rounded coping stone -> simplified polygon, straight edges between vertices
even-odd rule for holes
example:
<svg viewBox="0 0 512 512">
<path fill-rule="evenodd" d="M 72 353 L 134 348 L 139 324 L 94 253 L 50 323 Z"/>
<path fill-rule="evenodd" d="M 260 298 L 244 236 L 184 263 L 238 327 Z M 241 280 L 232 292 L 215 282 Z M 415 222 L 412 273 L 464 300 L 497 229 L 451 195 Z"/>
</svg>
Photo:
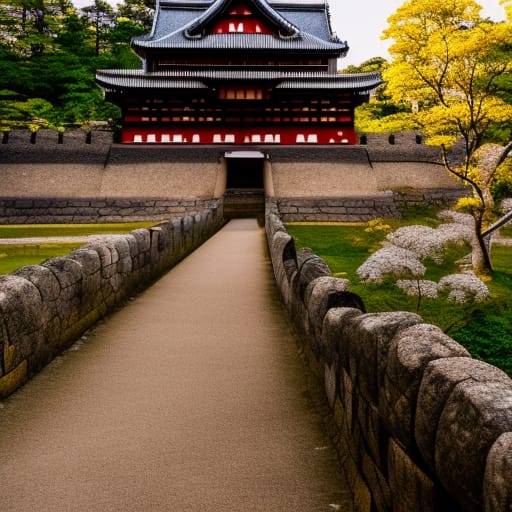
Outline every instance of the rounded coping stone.
<svg viewBox="0 0 512 512">
<path fill-rule="evenodd" d="M 304 302 L 314 329 L 315 335 L 320 338 L 322 330 L 322 326 L 325 315 L 330 308 L 334 306 L 338 306 L 335 299 L 345 293 L 348 287 L 349 281 L 345 279 L 341 279 L 330 276 L 322 276 L 310 282 L 306 289 L 304 297 Z"/>
<path fill-rule="evenodd" d="M 317 255 L 312 252 L 310 248 L 305 248 L 297 252 L 298 269 L 295 286 L 296 286 L 295 290 L 302 301 L 304 300 L 307 287 L 314 280 L 323 276 L 333 276 L 325 261 Z"/>
<path fill-rule="evenodd" d="M 430 324 L 422 323 L 407 328 L 399 332 L 391 342 L 385 364 L 383 379 L 379 384 L 379 398 L 378 403 L 379 413 L 385 420 L 387 425 L 394 437 L 408 447 L 414 447 L 414 421 L 418 394 L 424 370 L 427 364 L 432 360 L 453 357 L 471 357 L 468 351 L 436 326 Z"/>
<path fill-rule="evenodd" d="M 145 228 L 134 229 L 130 234 L 136 239 L 138 246 L 138 253 L 149 252 L 151 245 L 151 235 L 149 230 Z M 181 221 L 177 222 L 181 225 Z M 173 223 L 174 226 L 174 220 Z"/>
<path fill-rule="evenodd" d="M 440 419 L 436 440 L 435 453 L 436 473 L 443 486 L 453 496 L 470 512 L 481 512 L 483 504 L 483 486 L 486 461 L 492 446 L 501 435 L 512 430 L 512 379 L 507 382 L 477 382 L 470 379 L 457 384 L 449 398 Z"/>
<path fill-rule="evenodd" d="M 86 247 L 85 247 L 74 250 L 68 256 L 69 258 L 74 260 L 81 264 L 84 276 L 92 275 L 100 271 L 101 265 L 101 261 L 98 253 L 97 252 Z"/>
<path fill-rule="evenodd" d="M 48 268 L 41 265 L 26 265 L 13 272 L 12 275 L 24 278 L 32 283 L 39 291 L 43 303 L 57 300 L 61 291 L 60 283 L 54 273 Z"/>
<path fill-rule="evenodd" d="M 346 354 L 340 353 L 342 358 L 349 361 L 349 374 L 354 383 L 358 385 L 360 391 L 367 401 L 377 405 L 378 401 L 378 389 L 383 381 L 383 377 L 387 362 L 387 355 L 392 340 L 399 332 L 419 323 L 423 323 L 422 318 L 415 313 L 403 312 L 368 313 L 352 319 L 353 328 L 348 339 L 348 343 L 345 350 Z"/>
<path fill-rule="evenodd" d="M 99 242 L 95 242 L 87 244 L 86 248 L 93 251 L 97 252 L 99 256 L 101 264 L 101 268 L 103 269 L 112 265 L 112 254 L 109 248 L 105 245 Z"/>
<path fill-rule="evenodd" d="M 491 448 L 488 455 L 484 477 L 484 512 L 510 512 L 512 509 L 512 432 L 508 432 L 501 435 L 496 441 Z"/>
<path fill-rule="evenodd" d="M 424 460 L 431 469 L 435 471 L 435 445 L 439 421 L 446 403 L 456 385 L 463 381 L 470 380 L 477 382 L 501 382 L 506 384 L 510 382 L 510 378 L 498 368 L 487 363 L 466 357 L 452 357 L 430 361 L 425 368 L 419 390 L 418 395 L 415 420 L 415 436 L 416 444 Z"/>
<path fill-rule="evenodd" d="M 43 266 L 49 268 L 55 275 L 59 282 L 62 289 L 68 288 L 81 281 L 83 277 L 82 266 L 79 262 L 69 257 L 55 257 L 57 258 L 52 258 L 43 263 Z"/>
<path fill-rule="evenodd" d="M 20 364 L 22 359 L 30 355 L 33 334 L 37 332 L 43 325 L 42 305 L 41 296 L 35 285 L 23 277 L 11 275 L 0 275 L 0 314 L 3 318 L 4 327 L 0 324 L 0 335 L 3 341 L 3 349 L 8 345 L 13 345 L 17 346 L 18 359 L 15 364 Z M 0 356 L 2 362 L 5 355 L 3 352 Z M 3 332 L 5 327 L 7 332 Z"/>
</svg>

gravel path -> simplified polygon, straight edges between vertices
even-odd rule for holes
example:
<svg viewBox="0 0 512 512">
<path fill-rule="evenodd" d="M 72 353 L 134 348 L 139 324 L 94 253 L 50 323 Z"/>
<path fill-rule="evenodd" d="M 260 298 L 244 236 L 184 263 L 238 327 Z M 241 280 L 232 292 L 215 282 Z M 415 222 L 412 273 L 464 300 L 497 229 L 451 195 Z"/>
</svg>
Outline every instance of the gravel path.
<svg viewBox="0 0 512 512">
<path fill-rule="evenodd" d="M 0 472 L 2 509 L 20 512 L 158 512 L 241 512 L 320 512 L 351 510 L 346 484 L 339 472 L 335 454 L 322 429 L 322 419 L 310 399 L 294 337 L 278 299 L 266 250 L 264 231 L 250 218 L 231 222 L 155 284 L 101 324 L 0 405 Z"/>
</svg>

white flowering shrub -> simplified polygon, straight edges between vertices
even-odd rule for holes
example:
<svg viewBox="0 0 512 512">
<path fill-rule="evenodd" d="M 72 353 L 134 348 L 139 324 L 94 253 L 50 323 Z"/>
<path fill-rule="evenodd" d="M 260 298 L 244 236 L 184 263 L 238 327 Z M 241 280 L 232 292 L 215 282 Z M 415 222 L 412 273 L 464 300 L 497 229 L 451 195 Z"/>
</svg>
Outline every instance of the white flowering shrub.
<svg viewBox="0 0 512 512">
<path fill-rule="evenodd" d="M 470 301 L 481 302 L 485 300 L 489 297 L 489 291 L 487 286 L 471 271 L 463 273 L 454 274 L 443 277 L 438 284 L 440 290 L 444 290 L 448 292 L 448 300 L 460 303 L 465 303 Z"/>
<path fill-rule="evenodd" d="M 411 251 L 420 259 L 434 255 L 437 250 L 442 249 L 442 245 L 435 246 L 431 243 L 427 243 L 434 238 L 433 236 L 435 232 L 434 228 L 420 225 L 400 227 L 394 232 L 387 235 L 387 240 L 392 244 Z"/>
<path fill-rule="evenodd" d="M 420 295 L 423 297 L 434 299 L 438 298 L 438 285 L 436 282 L 429 280 L 417 280 L 401 279 L 396 281 L 396 285 L 408 295 L 411 296 L 416 296 Z"/>
<path fill-rule="evenodd" d="M 473 229 L 471 225 L 458 223 L 452 222 L 454 223 L 445 223 L 440 225 L 436 230 L 436 234 L 440 239 L 444 240 L 445 245 L 449 242 L 459 244 L 467 243 L 471 243 L 473 236 Z"/>
<path fill-rule="evenodd" d="M 393 275 L 402 279 L 397 280 L 396 285 L 408 295 L 419 297 L 418 308 L 422 297 L 435 299 L 439 297 L 441 291 L 446 293 L 448 300 L 463 303 L 471 301 L 482 301 L 488 298 L 489 292 L 487 287 L 473 272 L 450 275 L 442 278 L 438 284 L 433 281 L 420 279 L 427 271 L 421 260 L 425 258 L 430 258 L 437 264 L 443 263 L 447 245 L 451 243 L 458 244 L 471 244 L 474 234 L 474 220 L 471 215 L 450 211 L 444 211 L 438 216 L 447 221 L 436 228 L 421 225 L 405 226 L 387 235 L 384 247 L 374 253 L 356 271 L 362 282 L 382 283 L 386 275 Z"/>
<path fill-rule="evenodd" d="M 467 224 L 452 223 L 442 224 L 435 229 L 427 226 L 417 225 L 403 227 L 387 235 L 387 239 L 390 243 L 409 250 L 413 252 L 420 260 L 428 257 L 438 264 L 440 264 L 444 261 L 446 244 L 451 243 L 461 244 L 470 242 L 473 236 L 471 229 Z"/>
<path fill-rule="evenodd" d="M 454 223 L 459 224 L 463 224 L 472 227 L 474 226 L 474 218 L 472 215 L 451 210 L 443 210 L 438 214 L 438 218 L 445 221 Z"/>
<path fill-rule="evenodd" d="M 385 275 L 391 274 L 399 276 L 423 276 L 426 271 L 426 267 L 419 261 L 414 252 L 391 244 L 388 244 L 371 255 L 356 271 L 360 279 L 364 282 L 382 283 Z"/>
</svg>

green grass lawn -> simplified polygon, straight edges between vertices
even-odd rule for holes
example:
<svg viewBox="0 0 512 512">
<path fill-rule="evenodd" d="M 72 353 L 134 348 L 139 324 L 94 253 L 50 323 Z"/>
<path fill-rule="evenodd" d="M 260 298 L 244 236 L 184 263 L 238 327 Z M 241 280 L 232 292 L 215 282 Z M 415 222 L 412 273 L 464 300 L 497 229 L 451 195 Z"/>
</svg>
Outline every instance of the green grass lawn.
<svg viewBox="0 0 512 512">
<path fill-rule="evenodd" d="M 512 225 L 508 225 L 500 229 L 500 236 L 507 238 L 512 238 Z"/>
<path fill-rule="evenodd" d="M 103 224 L 53 225 L 30 225 L 0 226 L 0 238 L 16 239 L 17 238 L 83 236 L 98 234 L 119 234 L 128 233 L 134 229 L 154 225 L 154 222 L 144 222 L 143 223 Z M 27 244 L 0 244 L 0 274 L 8 274 L 23 266 L 31 264 L 38 264 L 50 258 L 65 255 L 82 245 L 81 243 L 61 242 L 57 243 Z"/>
<path fill-rule="evenodd" d="M 9 245 L 0 245 L 0 274 L 8 274 L 23 266 L 33 264 L 38 264 L 53 257 L 62 256 L 67 254 L 71 251 L 83 245 L 79 243 L 53 243 L 51 244 L 29 245 L 21 245 L 17 244 Z"/>
<path fill-rule="evenodd" d="M 468 348 L 474 357 L 483 359 L 512 374 L 512 247 L 495 245 L 492 251 L 492 258 L 495 271 L 492 280 L 486 283 L 491 291 L 491 298 L 485 303 L 458 304 L 441 299 L 421 299 L 419 313 L 427 322 L 438 325 L 441 329 Z M 385 281 L 382 285 L 360 283 L 356 271 L 369 255 L 380 247 L 381 241 L 385 239 L 386 232 L 365 232 L 366 225 L 322 224 L 290 224 L 286 226 L 289 234 L 295 238 L 297 248 L 308 247 L 324 259 L 335 276 L 350 279 L 350 290 L 361 296 L 369 312 L 390 311 L 417 311 L 417 297 L 409 297 L 394 284 L 394 280 Z M 428 269 L 425 278 L 437 281 L 444 275 L 458 272 L 458 267 L 455 262 L 469 252 L 468 246 L 450 246 L 447 250 L 447 255 L 442 267 L 430 261 L 424 262 Z M 408 218 L 403 224 L 395 219 L 386 221 L 393 229 L 405 224 L 419 224 L 418 220 Z M 420 223 L 435 226 L 436 219 L 428 218 L 428 222 Z"/>
<path fill-rule="evenodd" d="M 120 234 L 127 233 L 134 229 L 151 226 L 155 224 L 154 222 L 139 222 L 135 223 L 99 224 L 60 224 L 38 225 L 0 225 L 0 238 L 20 238 L 43 237 L 80 236 L 86 236 L 96 234 Z"/>
</svg>

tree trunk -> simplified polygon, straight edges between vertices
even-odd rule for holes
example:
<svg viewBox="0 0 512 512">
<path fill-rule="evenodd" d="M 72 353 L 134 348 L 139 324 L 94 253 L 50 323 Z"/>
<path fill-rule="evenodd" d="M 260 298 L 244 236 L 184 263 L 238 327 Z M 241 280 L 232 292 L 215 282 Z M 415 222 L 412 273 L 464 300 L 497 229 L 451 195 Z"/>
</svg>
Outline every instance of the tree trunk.
<svg viewBox="0 0 512 512">
<path fill-rule="evenodd" d="M 483 237 L 482 234 L 483 212 L 478 212 L 475 216 L 475 231 L 472 243 L 472 265 L 476 274 L 492 274 L 492 266 L 490 256 L 490 238 Z"/>
</svg>

